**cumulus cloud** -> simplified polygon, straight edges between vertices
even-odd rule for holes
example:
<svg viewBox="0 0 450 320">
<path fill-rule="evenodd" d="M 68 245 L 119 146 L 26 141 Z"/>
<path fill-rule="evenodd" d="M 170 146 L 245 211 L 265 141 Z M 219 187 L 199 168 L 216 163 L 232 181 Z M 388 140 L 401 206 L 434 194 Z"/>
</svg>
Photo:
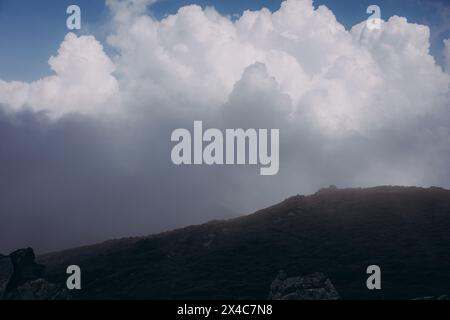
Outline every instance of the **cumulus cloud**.
<svg viewBox="0 0 450 320">
<path fill-rule="evenodd" d="M 117 81 L 112 74 L 115 69 L 114 64 L 104 52 L 101 44 L 92 36 L 82 36 L 78 37 L 73 33 L 68 33 L 61 45 L 56 56 L 50 57 L 48 64 L 56 74 L 30 83 L 16 81 L 10 82 L 0 81 L 0 103 L 5 105 L 15 110 L 19 110 L 25 106 L 37 111 L 49 111 L 50 116 L 56 117 L 73 112 L 88 114 L 97 113 L 105 108 L 110 108 L 109 112 L 111 112 L 118 95 L 118 86 Z"/>
<path fill-rule="evenodd" d="M 77 225 L 60 244 L 66 246 L 116 236 L 140 234 L 254 210 L 294 194 L 312 192 L 331 183 L 340 186 L 367 186 L 383 184 L 434 185 L 449 187 L 450 175 L 450 75 L 439 66 L 429 51 L 430 29 L 426 26 L 410 23 L 405 18 L 394 16 L 383 22 L 381 30 L 368 30 L 364 21 L 347 31 L 326 6 L 314 7 L 311 0 L 286 0 L 275 13 L 265 9 L 243 12 L 239 19 L 232 20 L 213 9 L 193 5 L 180 8 L 177 13 L 158 21 L 146 12 L 151 0 L 106 0 L 112 16 L 112 26 L 108 41 L 118 54 L 108 58 L 99 42 L 91 36 L 67 35 L 55 57 L 50 58 L 49 63 L 55 75 L 30 83 L 0 81 L 0 102 L 6 110 L 1 115 L 0 153 L 10 169 L 2 173 L 9 177 L 0 184 L 12 199 L 4 205 L 11 225 L 20 221 L 45 221 L 59 225 L 57 232 L 48 226 L 48 239 L 40 239 L 42 249 L 52 248 L 51 239 L 62 237 L 65 220 Z M 203 120 L 205 127 L 232 128 L 280 128 L 280 170 L 277 176 L 260 177 L 255 167 L 174 167 L 170 160 L 170 133 L 178 127 L 191 128 L 194 120 Z M 24 186 L 35 207 L 18 204 Z M 9 246 L 23 241 L 17 238 Z M 446 41 L 447 58 L 450 45 Z M 28 166 L 26 159 L 35 159 Z"/>
<path fill-rule="evenodd" d="M 141 15 L 117 28 L 118 32 L 111 35 L 108 41 L 121 52 L 117 62 L 122 81 L 133 99 L 145 92 L 149 95 L 148 99 L 157 101 L 166 100 L 177 108 L 194 106 L 198 108 L 215 108 L 227 102 L 235 85 L 241 78 L 247 68 L 256 63 L 264 64 L 270 76 L 276 80 L 282 93 L 288 94 L 292 102 L 293 112 L 298 111 L 301 116 L 309 115 L 324 130 L 354 130 L 363 131 L 390 121 L 403 120 L 405 116 L 416 116 L 431 112 L 447 103 L 449 76 L 441 71 L 429 53 L 429 29 L 425 26 L 408 23 L 405 18 L 393 17 L 383 24 L 382 30 L 368 30 L 364 21 L 348 31 L 338 22 L 331 11 L 322 5 L 315 10 L 310 0 L 291 0 L 283 3 L 279 11 L 273 13 L 265 9 L 253 12 L 247 10 L 235 23 L 210 8 L 204 10 L 194 5 L 181 8 L 178 13 L 159 22 L 146 15 Z"/>
</svg>

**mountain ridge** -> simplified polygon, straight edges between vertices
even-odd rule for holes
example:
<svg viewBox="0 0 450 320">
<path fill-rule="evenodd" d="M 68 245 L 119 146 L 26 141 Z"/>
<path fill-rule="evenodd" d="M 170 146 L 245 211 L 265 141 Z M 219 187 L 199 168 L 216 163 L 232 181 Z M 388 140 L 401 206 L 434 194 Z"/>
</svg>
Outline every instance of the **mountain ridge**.
<svg viewBox="0 0 450 320">
<path fill-rule="evenodd" d="M 143 237 L 112 240 L 98 244 L 39 256 L 38 261 L 47 266 L 47 273 L 52 282 L 64 281 L 64 267 L 70 264 L 79 264 L 83 271 L 84 288 L 78 295 L 79 299 L 98 298 L 124 299 L 213 298 L 237 299 L 246 298 L 266 299 L 271 281 L 282 268 L 290 274 L 299 275 L 322 271 L 329 277 L 343 298 L 376 298 L 391 299 L 446 294 L 450 291 L 450 247 L 450 191 L 439 187 L 426 188 L 390 186 L 339 189 L 332 186 L 307 196 L 297 195 L 255 213 L 228 220 L 214 220 L 204 224 L 192 226 Z M 378 292 L 368 291 L 365 285 L 366 277 L 365 268 L 371 264 L 380 264 L 383 274 L 383 290 Z"/>
</svg>

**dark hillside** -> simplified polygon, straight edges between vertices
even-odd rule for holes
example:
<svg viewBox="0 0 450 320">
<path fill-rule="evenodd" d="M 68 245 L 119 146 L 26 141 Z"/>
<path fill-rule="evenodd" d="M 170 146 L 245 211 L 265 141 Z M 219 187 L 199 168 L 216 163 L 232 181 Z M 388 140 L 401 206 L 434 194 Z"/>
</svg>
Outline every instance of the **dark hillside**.
<svg viewBox="0 0 450 320">
<path fill-rule="evenodd" d="M 77 298 L 150 298 L 157 299 L 180 298 L 232 299 L 249 298 L 266 299 L 269 291 L 270 284 L 281 268 L 293 276 L 322 272 L 329 277 L 343 298 L 411 298 L 450 293 L 450 191 L 438 188 L 392 187 L 378 187 L 366 189 L 324 189 L 311 196 L 294 196 L 276 205 L 247 216 L 225 221 L 215 221 L 143 238 L 122 239 L 88 247 L 78 248 L 39 257 L 40 262 L 46 265 L 49 278 L 54 281 L 64 281 L 66 265 L 78 264 L 83 270 L 83 288 Z M 378 264 L 382 270 L 382 291 L 373 292 L 366 290 L 366 266 Z"/>
</svg>

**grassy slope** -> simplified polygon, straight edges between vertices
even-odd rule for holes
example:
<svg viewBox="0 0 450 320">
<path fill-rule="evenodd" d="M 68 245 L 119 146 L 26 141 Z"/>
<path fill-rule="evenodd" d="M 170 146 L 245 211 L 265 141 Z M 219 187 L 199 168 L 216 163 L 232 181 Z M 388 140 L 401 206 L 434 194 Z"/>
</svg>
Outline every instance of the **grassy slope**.
<svg viewBox="0 0 450 320">
<path fill-rule="evenodd" d="M 409 298 L 450 293 L 450 191 L 434 188 L 377 187 L 368 189 L 323 190 L 311 196 L 295 196 L 279 204 L 244 217 L 225 221 L 216 221 L 147 237 L 117 240 L 97 245 L 69 250 L 39 257 L 40 261 L 48 266 L 49 277 L 55 281 L 65 281 L 65 267 L 70 264 L 79 264 L 83 271 L 83 288 L 78 298 L 152 298 L 156 299 L 179 298 L 253 298 L 266 299 L 271 282 L 281 268 L 290 275 L 294 276 L 320 271 L 325 273 L 332 281 L 343 298 Z M 365 270 L 369 264 L 378 264 L 382 269 L 382 291 L 370 292 L 365 287 L 366 276 Z"/>
</svg>

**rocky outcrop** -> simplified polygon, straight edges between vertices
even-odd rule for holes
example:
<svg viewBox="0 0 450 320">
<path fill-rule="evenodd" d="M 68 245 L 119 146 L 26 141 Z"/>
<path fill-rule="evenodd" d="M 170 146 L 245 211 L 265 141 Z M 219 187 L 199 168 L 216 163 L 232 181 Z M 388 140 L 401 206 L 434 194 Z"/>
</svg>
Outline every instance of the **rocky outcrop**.
<svg viewBox="0 0 450 320">
<path fill-rule="evenodd" d="M 12 278 L 14 270 L 13 264 L 10 257 L 6 256 L 0 255 L 0 299 L 3 299 L 7 290 L 7 287 L 11 278 Z"/>
<path fill-rule="evenodd" d="M 313 274 L 301 277 L 294 277 L 288 278 L 285 272 L 281 271 L 280 272 L 271 285 L 271 290 L 269 296 L 269 300 L 338 300 L 340 297 L 337 291 L 329 279 L 322 273 L 313 273 Z"/>
<path fill-rule="evenodd" d="M 65 300 L 70 298 L 68 291 L 59 285 L 52 284 L 43 279 L 45 267 L 35 263 L 35 254 L 31 248 L 16 250 L 8 256 L 0 255 L 0 299 L 11 300 Z"/>
<path fill-rule="evenodd" d="M 14 288 L 19 286 L 27 282 L 43 277 L 45 269 L 44 265 L 35 264 L 35 255 L 33 249 L 28 248 L 15 251 L 9 255 L 14 267 L 14 273 L 10 280 L 9 287 Z"/>
<path fill-rule="evenodd" d="M 18 287 L 9 293 L 7 298 L 11 300 L 65 300 L 69 299 L 69 295 L 67 290 L 62 288 L 58 285 L 50 283 L 43 279 L 41 278 L 35 280 L 29 281 Z"/>
</svg>

